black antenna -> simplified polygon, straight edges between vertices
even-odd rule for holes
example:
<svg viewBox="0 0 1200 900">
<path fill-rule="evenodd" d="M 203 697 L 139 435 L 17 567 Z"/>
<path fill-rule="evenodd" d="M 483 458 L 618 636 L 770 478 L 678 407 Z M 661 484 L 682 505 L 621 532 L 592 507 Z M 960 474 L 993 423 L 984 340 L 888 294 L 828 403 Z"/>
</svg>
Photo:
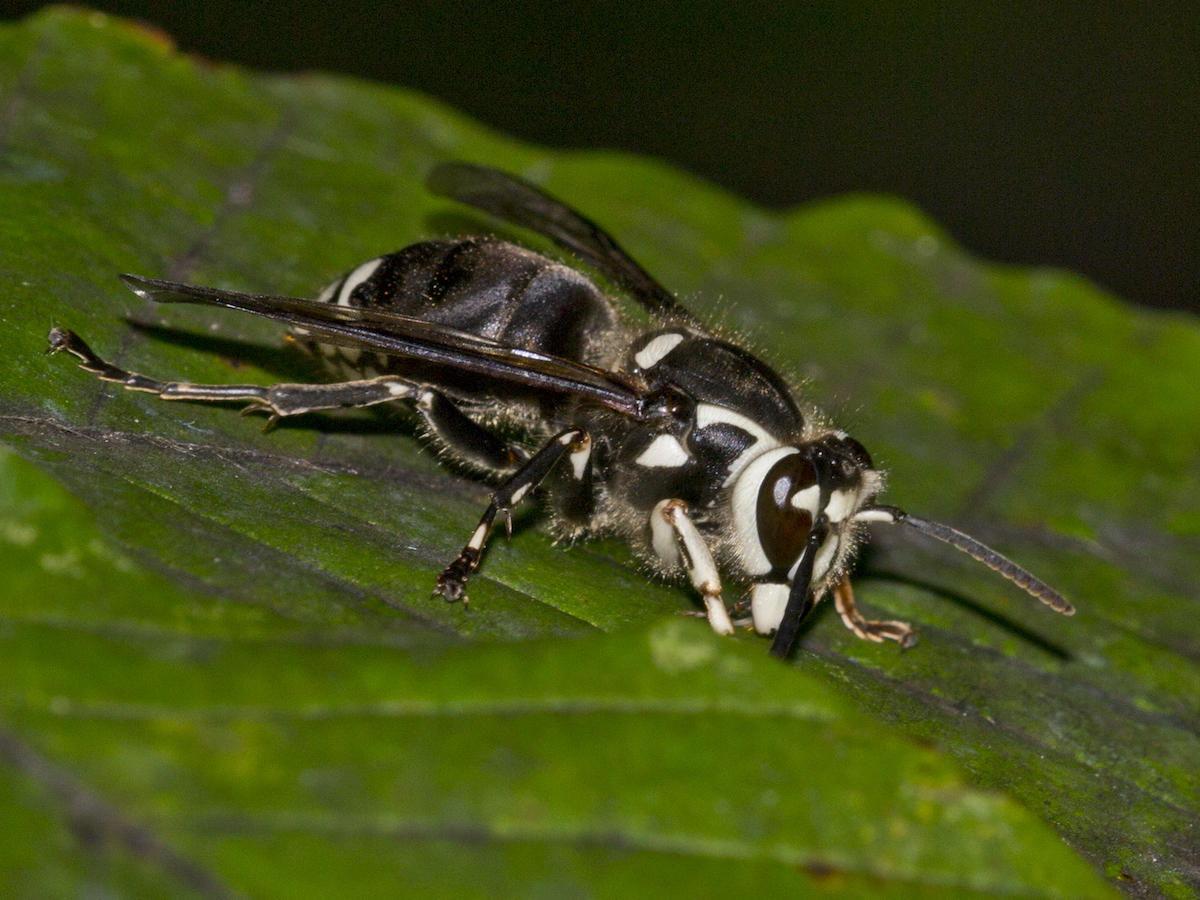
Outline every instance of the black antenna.
<svg viewBox="0 0 1200 900">
<path fill-rule="evenodd" d="M 875 506 L 860 511 L 854 518 L 858 521 L 868 522 L 875 521 L 906 524 L 934 538 L 954 546 L 1000 574 L 1055 611 L 1065 615 L 1073 615 L 1076 609 L 1058 592 L 1006 557 L 972 537 L 947 525 L 922 519 L 911 515 L 895 507 Z"/>
</svg>

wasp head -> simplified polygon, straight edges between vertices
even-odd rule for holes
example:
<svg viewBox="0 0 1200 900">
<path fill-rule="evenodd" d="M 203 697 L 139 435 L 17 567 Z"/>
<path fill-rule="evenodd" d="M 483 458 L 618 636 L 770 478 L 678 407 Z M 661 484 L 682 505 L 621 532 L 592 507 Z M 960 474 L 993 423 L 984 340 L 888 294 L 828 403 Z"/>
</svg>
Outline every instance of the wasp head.
<svg viewBox="0 0 1200 900">
<path fill-rule="evenodd" d="M 855 547 L 860 529 L 854 518 L 861 509 L 871 505 L 884 484 L 866 449 L 857 441 L 841 432 L 832 432 L 800 445 L 776 448 L 759 456 L 742 472 L 734 488 L 733 507 L 743 566 L 756 580 L 750 591 L 755 629 L 765 634 L 777 630 L 793 586 L 815 598 L 821 596 L 844 568 Z"/>
</svg>

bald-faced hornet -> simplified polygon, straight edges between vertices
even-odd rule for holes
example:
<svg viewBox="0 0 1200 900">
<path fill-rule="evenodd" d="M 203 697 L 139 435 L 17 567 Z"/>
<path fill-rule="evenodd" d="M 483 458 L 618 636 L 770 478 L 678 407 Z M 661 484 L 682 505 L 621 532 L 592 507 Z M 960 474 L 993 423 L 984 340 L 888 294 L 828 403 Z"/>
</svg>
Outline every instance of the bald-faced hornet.
<svg viewBox="0 0 1200 900">
<path fill-rule="evenodd" d="M 295 336 L 326 357 L 343 379 L 330 384 L 208 385 L 157 381 L 106 363 L 71 331 L 55 328 L 49 333 L 50 351 L 68 350 L 99 378 L 170 400 L 239 401 L 275 420 L 312 411 L 400 402 L 415 409 L 433 446 L 461 465 L 500 484 L 465 547 L 438 578 L 435 591 L 449 601 L 465 601 L 464 585 L 479 564 L 494 523 L 538 486 L 544 487 L 555 530 L 562 538 L 619 535 L 660 575 L 685 574 L 703 599 L 714 631 L 730 635 L 735 629 L 722 596 L 721 572 L 749 589 L 737 606 L 760 634 L 775 634 L 771 654 L 788 655 L 801 622 L 817 600 L 830 592 L 842 620 L 858 637 L 912 646 L 916 634 L 906 622 L 865 620 L 856 610 L 847 572 L 867 522 L 903 523 L 967 552 L 1061 614 L 1074 611 L 1061 595 L 998 553 L 955 529 L 876 503 L 884 481 L 862 444 L 799 407 L 784 379 L 741 346 L 713 336 L 597 225 L 528 183 L 490 168 L 453 162 L 435 167 L 428 180 L 430 190 L 540 233 L 598 272 L 644 308 L 655 325 L 639 332 L 623 322 L 610 298 L 580 270 L 490 236 L 426 241 L 362 264 L 329 286 L 316 301 L 241 293 L 125 275 L 121 279 L 143 299 L 230 307 L 285 322 Z"/>
</svg>

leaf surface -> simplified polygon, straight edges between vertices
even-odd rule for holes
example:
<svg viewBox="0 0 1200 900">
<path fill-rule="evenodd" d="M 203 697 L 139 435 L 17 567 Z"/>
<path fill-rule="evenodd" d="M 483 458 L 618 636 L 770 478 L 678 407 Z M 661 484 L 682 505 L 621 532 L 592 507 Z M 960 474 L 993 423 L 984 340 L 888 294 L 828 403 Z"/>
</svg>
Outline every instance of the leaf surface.
<svg viewBox="0 0 1200 900">
<path fill-rule="evenodd" d="M 0 798 L 1 871 L 18 892 L 57 897 L 96 883 L 121 896 L 363 896 L 407 890 L 429 896 L 692 896 L 823 892 L 836 896 L 1111 896 L 1109 881 L 1136 896 L 1197 896 L 1200 668 L 1196 605 L 1200 335 L 1191 320 L 1132 312 L 1067 274 L 995 268 L 970 258 L 910 207 L 882 198 L 846 198 L 783 215 L 767 214 L 655 163 L 614 156 L 553 154 L 517 145 L 411 94 L 336 78 L 260 76 L 175 55 L 161 39 L 97 15 L 52 11 L 0 32 L 1 318 L 6 367 L 0 375 L 0 575 Z M 489 553 L 466 610 L 429 595 L 435 575 L 462 545 L 486 500 L 486 488 L 439 468 L 401 415 L 313 416 L 269 431 L 230 410 L 119 391 L 42 352 L 51 325 L 76 329 L 105 357 L 154 377 L 219 384 L 313 378 L 313 363 L 285 346 L 277 326 L 245 316 L 143 305 L 115 279 L 122 272 L 305 297 L 361 261 L 432 234 L 495 230 L 538 247 L 536 240 L 424 194 L 423 175 L 446 157 L 486 162 L 534 179 L 603 225 L 697 313 L 747 337 L 889 468 L 891 503 L 961 525 L 1030 567 L 1077 603 L 1074 620 L 1053 616 L 965 557 L 883 529 L 864 558 L 856 582 L 866 612 L 915 622 L 923 640 L 911 653 L 857 641 L 828 610 L 816 616 L 791 667 L 779 666 L 754 636 L 721 641 L 673 613 L 695 607 L 686 590 L 646 581 L 626 548 L 608 541 L 555 548 L 532 509 Z"/>
</svg>

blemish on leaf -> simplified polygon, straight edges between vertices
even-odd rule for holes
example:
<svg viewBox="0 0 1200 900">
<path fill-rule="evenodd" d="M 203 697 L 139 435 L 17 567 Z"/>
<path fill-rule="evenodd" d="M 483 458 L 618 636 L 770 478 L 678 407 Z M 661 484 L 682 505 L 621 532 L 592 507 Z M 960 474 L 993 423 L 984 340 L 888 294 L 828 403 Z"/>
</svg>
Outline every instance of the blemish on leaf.
<svg viewBox="0 0 1200 900">
<path fill-rule="evenodd" d="M 650 631 L 649 638 L 652 656 L 656 666 L 663 671 L 673 674 L 696 669 L 711 663 L 717 654 L 717 650 L 709 636 L 689 628 L 682 622 L 672 621 Z"/>
<path fill-rule="evenodd" d="M 13 520 L 0 521 L 0 540 L 21 547 L 27 547 L 33 544 L 37 537 L 38 531 L 36 527 L 27 523 Z"/>
<path fill-rule="evenodd" d="M 42 568 L 49 574 L 59 576 L 67 576 L 75 578 L 83 578 L 85 574 L 80 562 L 79 551 L 73 548 L 61 553 L 45 553 L 40 557 L 39 562 Z"/>
</svg>

